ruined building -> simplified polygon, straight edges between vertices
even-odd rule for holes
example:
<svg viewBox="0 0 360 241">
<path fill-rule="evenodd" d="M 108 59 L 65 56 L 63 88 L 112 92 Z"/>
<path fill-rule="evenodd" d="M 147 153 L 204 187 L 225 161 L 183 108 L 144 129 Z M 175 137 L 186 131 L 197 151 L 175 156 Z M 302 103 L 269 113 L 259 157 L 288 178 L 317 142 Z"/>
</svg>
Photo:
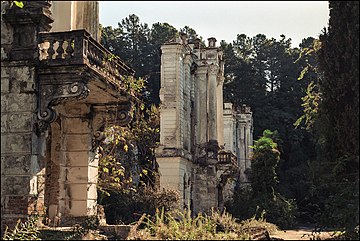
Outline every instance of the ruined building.
<svg viewBox="0 0 360 241">
<path fill-rule="evenodd" d="M 121 87 L 121 75 L 132 75 L 133 71 L 118 59 L 110 61 L 108 57 L 111 53 L 99 43 L 98 3 L 94 1 L 23 1 L 25 7 L 10 6 L 8 1 L 1 1 L 1 215 L 2 231 L 5 224 L 12 226 L 17 220 L 35 212 L 45 212 L 50 221 L 50 225 L 70 225 L 90 215 L 97 214 L 97 193 L 96 189 L 98 160 L 96 154 L 96 141 L 105 125 L 110 123 L 125 124 L 130 121 L 129 110 L 131 106 L 131 98 Z"/>
<path fill-rule="evenodd" d="M 160 146 L 156 151 L 157 161 L 159 165 L 161 188 L 172 188 L 179 191 L 181 198 L 181 207 L 190 208 L 195 212 L 206 211 L 213 207 L 223 209 L 224 201 L 230 198 L 236 181 L 243 183 L 248 182 L 245 173 L 246 169 L 250 167 L 250 157 L 252 141 L 252 114 L 249 107 L 245 106 L 235 109 L 231 103 L 223 103 L 224 62 L 222 51 L 216 46 L 216 38 L 208 38 L 208 47 L 202 47 L 198 40 L 189 44 L 185 34 L 180 37 L 166 44 L 161 47 L 162 54 L 161 58 L 160 121 Z"/>
<path fill-rule="evenodd" d="M 1 225 L 13 226 L 17 220 L 35 212 L 46 214 L 50 225 L 71 225 L 97 213 L 97 173 L 98 161 L 96 153 L 97 144 L 106 124 L 124 125 L 130 121 L 131 97 L 121 87 L 121 75 L 131 75 L 135 72 L 118 59 L 110 59 L 111 53 L 99 43 L 98 3 L 94 1 L 23 1 L 25 8 L 11 7 L 8 1 L 1 1 L 1 8 Z M 210 207 L 221 207 L 233 189 L 233 180 L 239 177 L 242 182 L 247 182 L 244 172 L 250 165 L 248 161 L 252 139 L 252 119 L 250 109 L 245 106 L 235 110 L 230 103 L 223 104 L 222 90 L 223 80 L 223 58 L 214 38 L 209 39 L 209 47 L 202 48 L 199 43 L 189 44 L 184 37 L 162 46 L 161 87 L 161 145 L 156 151 L 161 174 L 160 184 L 164 187 L 171 186 L 182 194 L 182 207 L 188 207 L 196 211 L 206 210 Z"/>
</svg>

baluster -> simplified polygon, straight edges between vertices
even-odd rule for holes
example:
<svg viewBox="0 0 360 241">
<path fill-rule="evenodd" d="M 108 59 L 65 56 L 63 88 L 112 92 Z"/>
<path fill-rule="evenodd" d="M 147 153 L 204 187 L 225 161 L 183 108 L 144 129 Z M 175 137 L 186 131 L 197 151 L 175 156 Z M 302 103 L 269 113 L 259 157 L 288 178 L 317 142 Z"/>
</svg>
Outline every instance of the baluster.
<svg viewBox="0 0 360 241">
<path fill-rule="evenodd" d="M 55 52 L 54 47 L 55 40 L 51 39 L 53 40 L 49 40 L 50 45 L 47 51 L 48 55 L 47 59 L 50 60 L 52 60 L 52 56 L 53 56 Z"/>
<path fill-rule="evenodd" d="M 71 39 L 67 41 L 68 44 L 66 50 L 66 59 L 70 59 L 72 56 L 73 51 L 74 53 L 74 39 Z"/>
<path fill-rule="evenodd" d="M 61 59 L 63 58 L 62 55 L 64 52 L 63 45 L 62 47 L 64 40 L 59 40 L 58 43 L 59 41 L 59 45 L 56 51 L 57 54 L 56 59 Z"/>
</svg>

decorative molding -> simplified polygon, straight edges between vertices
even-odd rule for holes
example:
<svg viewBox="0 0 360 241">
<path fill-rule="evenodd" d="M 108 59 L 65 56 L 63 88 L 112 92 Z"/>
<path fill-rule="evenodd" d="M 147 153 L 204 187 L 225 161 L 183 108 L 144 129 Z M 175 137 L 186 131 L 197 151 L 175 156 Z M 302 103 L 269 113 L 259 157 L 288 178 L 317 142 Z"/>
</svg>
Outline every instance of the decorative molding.
<svg viewBox="0 0 360 241">
<path fill-rule="evenodd" d="M 50 123 L 54 121 L 58 117 L 53 107 L 54 106 L 62 102 L 74 100 L 81 100 L 86 98 L 89 94 L 89 90 L 85 83 L 81 82 L 71 82 L 73 83 L 53 84 L 48 83 L 44 84 L 40 84 L 39 88 L 38 111 L 37 115 L 39 120 L 38 127 L 41 132 L 46 130 Z"/>
</svg>

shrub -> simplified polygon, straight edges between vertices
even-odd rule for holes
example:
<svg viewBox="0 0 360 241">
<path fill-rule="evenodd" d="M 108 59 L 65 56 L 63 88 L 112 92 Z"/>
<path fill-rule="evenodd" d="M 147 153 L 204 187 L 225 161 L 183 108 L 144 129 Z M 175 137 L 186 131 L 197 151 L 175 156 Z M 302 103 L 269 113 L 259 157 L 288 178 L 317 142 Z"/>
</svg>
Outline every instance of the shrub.
<svg viewBox="0 0 360 241">
<path fill-rule="evenodd" d="M 131 190 L 115 192 L 111 192 L 109 196 L 104 196 L 99 204 L 103 205 L 106 217 L 107 223 L 110 224 L 128 224 L 137 221 L 142 214 L 145 213 L 152 215 L 155 215 L 156 209 L 160 209 L 160 211 L 163 207 L 165 211 L 169 211 L 175 209 L 179 204 L 179 195 L 176 191 L 169 189 L 165 190 L 157 191 L 149 187 L 143 187 L 136 190 Z"/>
<path fill-rule="evenodd" d="M 185 240 L 245 240 L 251 239 L 254 234 L 253 231 L 257 231 L 261 230 L 270 233 L 274 232 L 278 230 L 277 226 L 266 222 L 264 218 L 257 219 L 253 217 L 250 219 L 240 222 L 226 211 L 222 212 L 212 210 L 209 215 L 200 213 L 194 217 L 188 209 L 182 212 L 178 210 L 167 212 L 157 210 L 156 214 L 152 217 L 148 215 L 147 217 L 143 216 L 130 232 L 128 239 L 137 239 L 152 240 L 156 239 L 167 240 L 174 240 L 178 239 Z M 143 228 L 136 230 L 140 223 L 144 223 Z"/>
<path fill-rule="evenodd" d="M 211 215 L 199 214 L 195 217 L 192 218 L 191 211 L 187 210 L 183 212 L 179 211 L 167 212 L 157 210 L 154 221 L 150 216 L 146 216 L 146 221 L 144 221 L 145 226 L 144 228 L 130 233 L 128 239 L 138 239 L 151 240 L 155 239 L 162 240 L 221 240 L 225 239 L 228 240 L 245 240 L 251 237 L 247 234 L 241 232 L 241 227 L 231 215 L 225 212 L 221 214 L 212 210 Z"/>
<path fill-rule="evenodd" d="M 258 216 L 264 215 L 269 222 L 274 223 L 282 228 L 289 228 L 293 226 L 295 222 L 295 214 L 298 209 L 294 200 L 285 198 L 279 193 L 275 191 L 278 183 L 278 177 L 276 172 L 280 157 L 280 153 L 278 149 L 277 144 L 274 140 L 278 140 L 277 131 L 264 130 L 262 137 L 255 141 L 253 146 L 254 152 L 252 158 L 252 167 L 250 175 L 251 183 L 251 187 L 249 186 L 239 187 L 235 194 L 232 202 L 226 204 L 230 212 L 236 217 L 244 219 L 251 218 L 253 215 Z"/>
</svg>

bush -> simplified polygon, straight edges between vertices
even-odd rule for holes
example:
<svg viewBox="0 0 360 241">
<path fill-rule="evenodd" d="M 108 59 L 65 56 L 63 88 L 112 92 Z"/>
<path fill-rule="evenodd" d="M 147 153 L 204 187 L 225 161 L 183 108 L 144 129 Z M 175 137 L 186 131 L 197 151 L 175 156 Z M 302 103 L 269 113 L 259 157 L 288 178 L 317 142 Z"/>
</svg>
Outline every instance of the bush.
<svg viewBox="0 0 360 241">
<path fill-rule="evenodd" d="M 250 218 L 255 215 L 256 216 L 264 215 L 268 221 L 274 223 L 282 228 L 289 228 L 293 226 L 295 222 L 295 214 L 297 210 L 296 203 L 291 199 L 287 199 L 277 192 L 275 190 L 278 183 L 278 177 L 276 171 L 280 158 L 280 154 L 277 143 L 273 141 L 278 139 L 276 131 L 265 130 L 262 137 L 255 141 L 253 146 L 254 152 L 252 158 L 252 167 L 250 175 L 251 187 L 247 186 L 241 187 L 236 191 L 232 202 L 226 204 L 230 213 L 232 213 L 235 217 L 245 219 Z"/>
<path fill-rule="evenodd" d="M 187 210 L 182 212 L 178 210 L 170 212 L 166 212 L 157 210 L 157 211 L 154 217 L 147 216 L 140 219 L 137 225 L 133 226 L 128 239 L 137 239 L 152 240 L 156 239 L 169 240 L 174 240 L 178 239 L 185 240 L 248 240 L 253 238 L 253 235 L 258 235 L 259 230 L 267 234 L 277 231 L 278 229 L 276 225 L 268 223 L 263 218 L 257 219 L 253 217 L 240 223 L 230 214 L 225 211 L 221 213 L 217 211 L 212 210 L 210 215 L 200 213 L 196 216 L 191 216 L 191 211 Z M 136 230 L 140 223 L 144 224 L 143 228 Z"/>
<path fill-rule="evenodd" d="M 236 220 L 229 214 L 225 212 L 221 214 L 212 210 L 211 215 L 204 215 L 200 213 L 196 217 L 192 217 L 191 213 L 188 209 L 183 212 L 179 211 L 167 212 L 166 214 L 163 209 L 161 212 L 157 210 L 154 221 L 149 215 L 144 222 L 145 226 L 144 228 L 136 231 L 132 231 L 127 239 L 131 239 L 151 240 L 155 239 L 162 240 L 200 240 L 245 240 L 250 238 L 249 234 L 242 232 L 242 225 L 236 222 Z"/>
<path fill-rule="evenodd" d="M 99 204 L 103 205 L 106 217 L 106 219 L 108 224 L 127 224 L 132 223 L 138 220 L 143 213 L 146 213 L 151 215 L 155 215 L 157 209 L 162 209 L 162 208 L 166 211 L 174 210 L 179 204 L 179 195 L 176 191 L 168 189 L 168 190 L 155 191 L 155 190 L 149 187 L 143 187 L 136 190 L 131 190 L 115 192 L 110 192 L 110 195 L 105 197 L 101 198 Z"/>
</svg>

